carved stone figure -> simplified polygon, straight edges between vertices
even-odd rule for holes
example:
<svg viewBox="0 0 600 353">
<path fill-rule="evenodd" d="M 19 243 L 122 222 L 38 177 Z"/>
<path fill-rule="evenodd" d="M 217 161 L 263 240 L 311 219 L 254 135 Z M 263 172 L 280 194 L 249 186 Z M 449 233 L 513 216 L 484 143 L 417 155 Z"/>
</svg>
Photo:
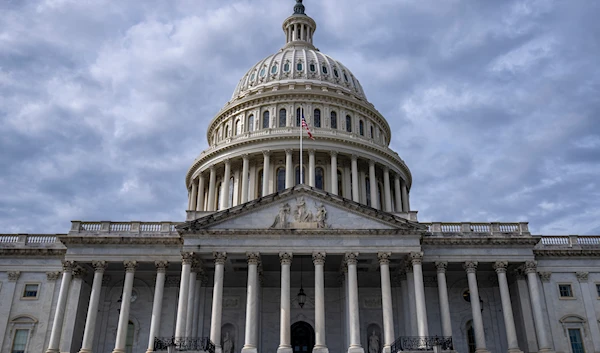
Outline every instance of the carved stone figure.
<svg viewBox="0 0 600 353">
<path fill-rule="evenodd" d="M 327 228 L 326 222 L 327 216 L 327 212 L 323 204 L 321 203 L 320 205 L 316 206 L 317 211 L 316 216 L 317 228 Z"/>
<path fill-rule="evenodd" d="M 300 197 L 297 201 L 296 209 L 294 214 L 296 222 L 304 223 L 313 221 L 313 216 L 312 212 L 308 211 L 307 210 L 305 201 L 303 197 Z"/>
<path fill-rule="evenodd" d="M 223 341 L 223 353 L 233 353 L 233 339 L 230 335 L 228 331 L 227 330 L 224 334 Z"/>
<path fill-rule="evenodd" d="M 284 203 L 280 208 L 278 214 L 270 228 L 288 228 L 288 222 L 287 218 L 290 212 L 290 208 L 288 203 Z"/>
<path fill-rule="evenodd" d="M 374 330 L 373 330 L 371 335 L 369 338 L 369 347 L 368 349 L 369 353 L 379 353 L 380 351 L 380 342 L 379 338 Z"/>
</svg>

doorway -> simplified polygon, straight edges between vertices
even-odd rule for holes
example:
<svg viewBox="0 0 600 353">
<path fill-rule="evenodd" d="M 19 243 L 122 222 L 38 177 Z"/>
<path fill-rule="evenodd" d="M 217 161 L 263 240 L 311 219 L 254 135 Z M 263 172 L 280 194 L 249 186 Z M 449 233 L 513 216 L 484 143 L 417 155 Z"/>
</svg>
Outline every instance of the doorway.
<svg viewBox="0 0 600 353">
<path fill-rule="evenodd" d="M 303 321 L 295 322 L 291 327 L 291 341 L 293 353 L 311 353 L 313 349 L 315 342 L 315 334 L 314 330 L 311 325 Z"/>
</svg>

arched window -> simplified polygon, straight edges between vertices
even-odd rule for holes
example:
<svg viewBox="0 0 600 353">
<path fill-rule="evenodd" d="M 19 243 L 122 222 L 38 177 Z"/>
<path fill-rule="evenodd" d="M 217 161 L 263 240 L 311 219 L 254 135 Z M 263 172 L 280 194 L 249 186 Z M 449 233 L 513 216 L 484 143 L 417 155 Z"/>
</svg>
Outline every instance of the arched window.
<svg viewBox="0 0 600 353">
<path fill-rule="evenodd" d="M 230 126 L 226 125 L 224 131 L 224 138 L 226 139 L 229 135 L 229 127 Z"/>
<path fill-rule="evenodd" d="M 370 179 L 366 177 L 365 182 L 366 198 L 366 202 L 367 206 L 371 206 L 371 196 Z"/>
<path fill-rule="evenodd" d="M 226 206 L 228 207 L 232 207 L 234 203 L 233 204 L 234 196 L 234 185 L 235 181 L 233 175 L 230 179 L 229 185 L 228 196 L 228 203 Z"/>
<path fill-rule="evenodd" d="M 296 185 L 300 184 L 300 168 L 301 167 L 297 166 L 295 171 L 296 177 L 295 183 Z M 302 179 L 303 183 L 306 183 L 305 172 L 305 168 L 303 165 L 302 172 Z"/>
<path fill-rule="evenodd" d="M 10 331 L 15 333 L 12 337 L 12 343 L 10 353 L 20 353 L 28 351 L 33 351 L 28 346 L 30 335 L 33 331 L 38 323 L 37 319 L 31 316 L 27 315 L 21 315 L 10 320 L 9 324 L 11 329 Z"/>
<path fill-rule="evenodd" d="M 339 170 L 337 170 L 337 175 L 338 191 L 338 195 L 344 197 L 345 194 L 343 192 L 343 181 L 342 177 L 343 175 L 341 171 Z"/>
<path fill-rule="evenodd" d="M 352 132 L 352 120 L 349 114 L 348 116 L 347 114 L 346 119 L 346 131 L 348 132 Z"/>
<path fill-rule="evenodd" d="M 217 191 L 216 200 L 216 205 L 215 210 L 220 210 L 221 202 L 220 203 L 222 192 L 222 184 L 220 181 L 217 185 Z"/>
<path fill-rule="evenodd" d="M 359 122 L 359 132 L 361 136 L 364 136 L 364 123 L 361 119 Z"/>
<path fill-rule="evenodd" d="M 263 186 L 263 170 L 259 170 L 258 173 L 257 178 L 258 176 L 257 189 L 257 197 L 259 198 L 263 196 L 262 194 Z"/>
<path fill-rule="evenodd" d="M 301 117 L 302 111 L 301 113 L 301 108 L 297 108 L 296 113 L 296 127 L 299 127 L 300 125 Z"/>
<path fill-rule="evenodd" d="M 133 353 L 134 336 L 135 332 L 135 326 L 133 322 L 129 321 L 127 328 L 126 345 L 126 353 Z"/>
<path fill-rule="evenodd" d="M 269 111 L 265 111 L 263 114 L 263 118 L 262 127 L 264 129 L 269 128 Z"/>
<path fill-rule="evenodd" d="M 466 325 L 467 336 L 468 352 L 469 353 L 475 353 L 476 349 L 475 336 L 474 329 L 472 323 L 472 321 L 468 321 Z"/>
<path fill-rule="evenodd" d="M 237 135 L 241 134 L 241 126 L 242 128 L 241 121 L 238 119 L 237 119 L 234 126 L 235 126 L 235 134 Z"/>
<path fill-rule="evenodd" d="M 330 120 L 331 118 L 330 124 L 331 122 L 331 128 L 333 129 L 337 129 L 337 113 L 334 111 L 332 111 L 330 115 Z"/>
<path fill-rule="evenodd" d="M 277 192 L 281 191 L 285 189 L 286 171 L 284 167 L 281 167 L 277 169 L 277 174 L 276 172 L 277 179 L 276 188 Z"/>
<path fill-rule="evenodd" d="M 286 109 L 281 109 L 279 112 L 279 127 L 284 127 L 286 126 L 286 122 L 287 114 Z"/>
<path fill-rule="evenodd" d="M 378 192 L 377 196 L 378 200 L 378 209 L 383 209 L 383 199 L 382 188 L 383 190 L 381 183 L 378 183 L 377 185 L 378 187 L 377 192 Z"/>
<path fill-rule="evenodd" d="M 247 124 L 249 133 L 250 131 L 251 133 L 254 129 L 254 116 L 252 115 L 251 114 L 248 118 L 248 122 Z"/>
<path fill-rule="evenodd" d="M 314 112 L 314 119 L 313 123 L 314 127 L 321 127 L 321 112 L 319 109 L 315 109 Z"/>
<path fill-rule="evenodd" d="M 374 130 L 372 125 L 370 128 L 370 136 L 372 140 L 374 137 Z"/>
<path fill-rule="evenodd" d="M 315 170 L 315 187 L 318 189 L 323 190 L 324 188 L 324 172 L 323 168 L 319 167 L 318 166 Z"/>
</svg>

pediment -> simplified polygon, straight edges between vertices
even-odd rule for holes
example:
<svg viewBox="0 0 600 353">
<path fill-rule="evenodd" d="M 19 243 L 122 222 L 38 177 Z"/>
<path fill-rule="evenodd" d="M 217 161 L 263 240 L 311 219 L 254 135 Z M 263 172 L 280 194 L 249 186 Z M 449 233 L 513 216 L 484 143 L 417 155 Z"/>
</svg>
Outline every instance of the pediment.
<svg viewBox="0 0 600 353">
<path fill-rule="evenodd" d="M 246 230 L 267 230 L 271 231 L 284 230 L 322 231 L 349 230 L 402 230 L 418 233 L 427 231 L 425 227 L 419 224 L 391 214 L 304 185 L 300 185 L 223 211 L 222 210 L 186 223 L 176 228 L 181 232 L 188 233 L 211 230 L 217 231 Z"/>
</svg>

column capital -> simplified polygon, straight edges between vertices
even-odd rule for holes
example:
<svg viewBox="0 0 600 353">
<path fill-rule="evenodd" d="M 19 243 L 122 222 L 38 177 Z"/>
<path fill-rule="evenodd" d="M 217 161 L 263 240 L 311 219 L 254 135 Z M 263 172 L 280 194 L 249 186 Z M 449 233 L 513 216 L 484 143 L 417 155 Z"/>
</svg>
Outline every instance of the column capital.
<svg viewBox="0 0 600 353">
<path fill-rule="evenodd" d="M 155 261 L 155 266 L 157 270 L 157 272 L 164 273 L 166 273 L 166 270 L 170 262 L 161 260 L 162 261 Z"/>
<path fill-rule="evenodd" d="M 191 271 L 192 272 L 198 273 L 203 272 L 203 264 L 202 260 L 195 258 L 194 259 L 192 262 Z"/>
<path fill-rule="evenodd" d="M 497 273 L 506 273 L 508 266 L 508 262 L 506 261 L 497 261 L 493 264 L 493 268 L 496 272 Z"/>
<path fill-rule="evenodd" d="M 371 159 L 369 159 L 369 167 L 374 167 L 375 165 L 375 161 Z"/>
<path fill-rule="evenodd" d="M 358 160 L 358 156 L 356 154 L 352 154 L 351 157 L 351 161 L 356 162 Z"/>
<path fill-rule="evenodd" d="M 347 265 L 356 265 L 358 261 L 358 257 L 359 253 L 357 252 L 346 252 L 345 255 L 344 259 Z"/>
<path fill-rule="evenodd" d="M 216 169 L 216 166 L 213 164 L 211 164 L 208 169 L 210 169 L 208 170 L 212 173 L 214 173 Z"/>
<path fill-rule="evenodd" d="M 213 256 L 215 264 L 218 265 L 216 264 L 224 265 L 225 262 L 227 258 L 227 253 L 225 252 L 213 252 Z"/>
<path fill-rule="evenodd" d="M 107 267 L 107 262 L 105 261 L 92 261 L 92 267 L 93 267 L 95 272 L 104 273 Z"/>
<path fill-rule="evenodd" d="M 9 271 L 8 273 L 7 271 L 9 281 L 17 281 L 19 279 L 21 272 L 19 271 Z"/>
<path fill-rule="evenodd" d="M 126 272 L 130 272 L 130 273 L 134 272 L 136 268 L 138 265 L 137 261 L 124 261 L 124 265 L 126 270 Z"/>
<path fill-rule="evenodd" d="M 333 157 L 337 157 L 338 153 L 338 152 L 333 150 L 331 151 L 330 152 L 330 156 Z"/>
<path fill-rule="evenodd" d="M 391 256 L 391 252 L 378 252 L 377 256 L 379 261 L 380 265 L 389 265 L 390 260 L 389 259 Z"/>
<path fill-rule="evenodd" d="M 477 261 L 466 261 L 463 265 L 463 267 L 467 273 L 476 273 L 477 269 L 478 263 Z"/>
<path fill-rule="evenodd" d="M 61 275 L 61 273 L 60 271 L 56 271 L 54 272 L 46 272 L 48 282 L 49 281 L 55 281 L 59 279 Z"/>
<path fill-rule="evenodd" d="M 385 165 L 383 165 L 383 169 L 384 173 L 389 173 L 389 166 Z"/>
<path fill-rule="evenodd" d="M 258 252 L 246 252 L 247 259 L 248 265 L 258 265 L 260 261 L 260 253 Z"/>
<path fill-rule="evenodd" d="M 448 264 L 448 262 L 444 262 L 446 261 L 442 262 L 435 262 L 436 270 L 437 268 L 437 273 L 446 273 L 447 268 Z"/>
<path fill-rule="evenodd" d="M 74 268 L 76 264 L 75 261 L 62 261 L 63 268 L 63 272 L 66 272 L 73 271 Z"/>
<path fill-rule="evenodd" d="M 313 252 L 312 255 L 312 257 L 314 265 L 324 265 L 326 257 L 326 253 L 324 252 Z"/>
<path fill-rule="evenodd" d="M 191 265 L 194 259 L 195 259 L 195 255 L 194 252 L 183 252 L 181 253 L 182 259 L 182 264 L 187 264 Z"/>
<path fill-rule="evenodd" d="M 525 274 L 534 273 L 538 272 L 537 271 L 537 262 L 535 261 L 526 261 L 523 269 Z"/>
<path fill-rule="evenodd" d="M 413 266 L 422 264 L 423 256 L 423 252 L 411 252 L 408 256 L 408 257 L 411 262 Z"/>
<path fill-rule="evenodd" d="M 73 274 L 74 278 L 82 279 L 87 273 L 86 269 L 80 266 L 75 266 L 73 270 Z"/>
<path fill-rule="evenodd" d="M 231 160 L 228 158 L 227 158 L 223 159 L 224 166 L 225 165 L 229 165 L 231 164 Z"/>
<path fill-rule="evenodd" d="M 271 151 L 269 150 L 265 150 L 263 151 L 262 152 L 264 157 L 269 157 L 271 155 Z"/>
<path fill-rule="evenodd" d="M 539 275 L 542 282 L 549 282 L 551 278 L 551 272 L 540 272 Z"/>
<path fill-rule="evenodd" d="M 248 161 L 249 159 L 249 154 L 245 153 L 247 154 L 242 154 L 242 160 L 244 161 Z"/>
<path fill-rule="evenodd" d="M 293 150 L 291 149 L 285 149 L 286 156 L 290 155 L 291 156 L 293 152 Z"/>
<path fill-rule="evenodd" d="M 576 272 L 576 276 L 579 282 L 587 282 L 588 280 L 588 272 Z"/>
<path fill-rule="evenodd" d="M 292 263 L 293 254 L 290 252 L 280 252 L 279 255 L 280 261 L 282 265 L 284 264 L 288 264 L 288 265 Z"/>
<path fill-rule="evenodd" d="M 308 149 L 309 156 L 310 155 L 314 155 L 315 153 L 315 149 Z"/>
</svg>

